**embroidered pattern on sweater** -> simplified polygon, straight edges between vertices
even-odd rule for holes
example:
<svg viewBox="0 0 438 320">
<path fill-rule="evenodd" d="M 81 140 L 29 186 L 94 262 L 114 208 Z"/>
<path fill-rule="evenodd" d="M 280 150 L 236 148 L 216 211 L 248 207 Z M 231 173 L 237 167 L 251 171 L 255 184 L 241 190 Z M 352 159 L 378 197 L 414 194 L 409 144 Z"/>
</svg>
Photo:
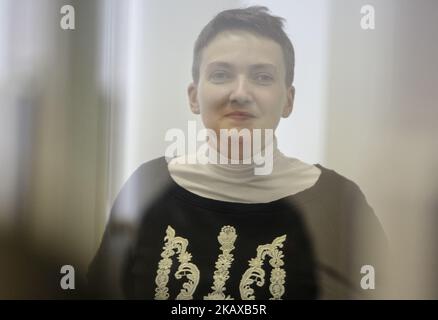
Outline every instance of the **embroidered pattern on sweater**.
<svg viewBox="0 0 438 320">
<path fill-rule="evenodd" d="M 269 290 L 273 297 L 269 300 L 280 300 L 285 291 L 284 285 L 285 283 L 286 272 L 281 268 L 284 264 L 282 259 L 284 256 L 282 252 L 279 248 L 283 248 L 283 243 L 286 239 L 286 235 L 278 237 L 270 244 L 260 245 L 257 249 L 257 256 L 249 261 L 250 268 L 243 274 L 239 287 L 242 300 L 255 300 L 254 289 L 250 287 L 255 283 L 261 288 L 265 282 L 265 272 L 262 267 L 266 256 L 270 257 L 269 263 L 273 268 L 271 273 Z"/>
<path fill-rule="evenodd" d="M 169 290 L 167 286 L 171 269 L 173 263 L 172 258 L 177 253 L 180 265 L 175 273 L 175 279 L 187 278 L 175 300 L 186 300 L 193 299 L 193 295 L 199 283 L 200 277 L 200 272 L 197 266 L 191 262 L 192 256 L 187 250 L 189 242 L 186 238 L 175 236 L 175 230 L 169 225 L 166 230 L 165 243 L 158 266 L 157 275 L 155 279 L 156 286 L 155 295 L 155 300 L 165 300 L 169 299 Z M 242 300 L 255 300 L 254 289 L 251 287 L 255 284 L 260 287 L 264 286 L 265 282 L 265 272 L 263 269 L 264 262 L 269 256 L 269 264 L 272 268 L 270 276 L 270 281 L 269 290 L 272 296 L 269 300 L 280 300 L 285 292 L 285 285 L 286 272 L 282 268 L 284 265 L 284 255 L 281 249 L 286 239 L 286 234 L 274 239 L 272 243 L 258 246 L 256 257 L 249 261 L 249 267 L 244 273 L 239 284 L 240 295 Z M 222 252 L 218 257 L 215 265 L 216 269 L 213 276 L 214 281 L 211 289 L 214 290 L 203 298 L 206 300 L 234 300 L 231 296 L 225 294 L 226 289 L 225 285 L 229 277 L 229 269 L 234 260 L 234 256 L 231 252 L 235 249 L 234 244 L 237 238 L 237 234 L 235 228 L 231 226 L 224 226 L 221 231 L 217 239 L 221 245 L 220 249 Z"/>
<path fill-rule="evenodd" d="M 188 240 L 181 237 L 175 237 L 175 231 L 171 226 L 167 226 L 166 235 L 164 239 L 165 243 L 161 256 L 162 258 L 158 265 L 157 275 L 155 280 L 157 287 L 155 290 L 155 300 L 167 300 L 169 296 L 167 284 L 169 280 L 169 274 L 171 269 L 172 261 L 171 257 L 178 253 L 178 260 L 180 264 L 174 276 L 178 279 L 182 279 L 180 278 L 185 277 L 189 280 L 184 283 L 181 290 L 176 299 L 179 300 L 188 300 L 193 299 L 193 294 L 196 288 L 199 283 L 200 273 L 196 265 L 190 262 L 192 257 L 192 255 L 186 250 L 188 245 Z"/>
<path fill-rule="evenodd" d="M 220 250 L 223 252 L 219 256 L 215 266 L 216 268 L 213 278 L 214 282 L 212 287 L 213 291 L 203 298 L 206 300 L 234 300 L 230 295 L 226 296 L 225 293 L 226 288 L 225 285 L 226 282 L 229 278 L 229 269 L 234 259 L 231 253 L 234 249 L 234 243 L 237 237 L 237 235 L 234 227 L 230 226 L 224 226 L 221 231 L 218 237 L 218 241 L 221 245 Z"/>
</svg>

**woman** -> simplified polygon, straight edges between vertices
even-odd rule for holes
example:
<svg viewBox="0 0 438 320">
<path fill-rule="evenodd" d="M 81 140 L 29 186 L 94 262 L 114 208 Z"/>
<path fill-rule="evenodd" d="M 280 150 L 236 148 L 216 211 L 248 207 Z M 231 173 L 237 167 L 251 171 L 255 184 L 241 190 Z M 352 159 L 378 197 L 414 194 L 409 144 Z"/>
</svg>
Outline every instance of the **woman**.
<svg viewBox="0 0 438 320">
<path fill-rule="evenodd" d="M 101 288 L 109 283 L 102 275 L 111 263 L 107 259 L 113 259 L 115 277 L 123 284 L 119 288 L 125 297 L 151 299 L 303 299 L 365 297 L 368 292 L 361 285 L 363 265 L 377 268 L 378 256 L 365 248 L 370 242 L 385 243 L 385 236 L 376 216 L 358 187 L 351 181 L 319 165 L 311 165 L 284 155 L 277 148 L 275 132 L 281 117 L 287 118 L 292 111 L 295 90 L 293 86 L 294 54 L 293 46 L 284 31 L 282 19 L 271 15 L 262 7 L 252 7 L 245 9 L 228 10 L 220 13 L 204 27 L 196 41 L 192 73 L 194 82 L 187 89 L 192 112 L 201 116 L 204 126 L 208 129 L 208 143 L 202 148 L 205 161 L 198 161 L 200 154 L 178 156 L 168 161 L 163 157 L 144 164 L 130 178 L 116 200 L 102 245 L 91 268 L 90 277 L 93 286 Z M 139 217 L 133 232 L 116 231 L 117 216 L 127 212 Z M 265 167 L 269 169 L 257 174 L 262 153 L 266 160 Z M 113 249 L 116 242 L 122 249 Z"/>
</svg>

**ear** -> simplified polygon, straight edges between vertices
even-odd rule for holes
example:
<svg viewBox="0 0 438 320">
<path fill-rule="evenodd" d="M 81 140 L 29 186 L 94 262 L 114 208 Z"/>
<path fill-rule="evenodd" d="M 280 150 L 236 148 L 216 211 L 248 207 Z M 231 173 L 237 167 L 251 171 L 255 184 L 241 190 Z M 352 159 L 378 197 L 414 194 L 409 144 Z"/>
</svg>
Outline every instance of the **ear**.
<svg viewBox="0 0 438 320">
<path fill-rule="evenodd" d="M 295 94 L 295 89 L 292 85 L 288 88 L 287 93 L 287 100 L 282 113 L 282 117 L 287 118 L 291 113 L 293 109 L 293 106 Z"/>
<path fill-rule="evenodd" d="M 200 114 L 200 110 L 198 101 L 197 96 L 197 86 L 195 83 L 191 83 L 188 88 L 188 94 L 191 112 L 195 114 Z"/>
</svg>

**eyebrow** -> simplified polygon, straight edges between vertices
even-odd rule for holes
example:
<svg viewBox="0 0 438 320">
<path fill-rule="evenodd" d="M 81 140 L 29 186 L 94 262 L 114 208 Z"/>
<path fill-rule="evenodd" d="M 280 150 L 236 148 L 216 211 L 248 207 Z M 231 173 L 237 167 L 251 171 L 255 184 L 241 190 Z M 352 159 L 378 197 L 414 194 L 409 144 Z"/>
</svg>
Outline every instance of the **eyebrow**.
<svg viewBox="0 0 438 320">
<path fill-rule="evenodd" d="M 263 69 L 267 68 L 272 69 L 275 71 L 277 71 L 277 67 L 275 65 L 268 63 L 259 63 L 261 64 L 256 64 L 249 66 L 253 69 Z"/>
<path fill-rule="evenodd" d="M 232 65 L 228 63 L 219 61 L 215 61 L 217 62 L 212 62 L 207 65 L 207 68 L 222 67 L 230 69 L 232 68 Z"/>
<path fill-rule="evenodd" d="M 277 72 L 277 68 L 274 64 L 268 63 L 260 63 L 256 64 L 250 65 L 250 69 L 254 69 L 258 70 L 262 69 L 266 69 L 266 68 L 274 70 L 276 72 Z M 221 67 L 229 69 L 233 69 L 233 65 L 229 63 L 220 61 L 215 61 L 217 62 L 212 62 L 207 65 L 207 69 L 217 67 Z"/>
</svg>

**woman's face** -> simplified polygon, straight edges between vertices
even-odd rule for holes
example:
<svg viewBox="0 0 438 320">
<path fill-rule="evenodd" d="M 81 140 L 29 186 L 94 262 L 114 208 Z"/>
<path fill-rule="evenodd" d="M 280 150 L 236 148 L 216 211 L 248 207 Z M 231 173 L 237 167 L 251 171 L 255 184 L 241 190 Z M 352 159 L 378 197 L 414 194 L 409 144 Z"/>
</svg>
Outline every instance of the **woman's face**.
<svg viewBox="0 0 438 320">
<path fill-rule="evenodd" d="M 205 127 L 214 130 L 219 137 L 220 129 L 266 129 L 275 130 L 281 117 L 288 117 L 292 110 L 294 91 L 292 86 L 288 88 L 285 83 L 285 68 L 282 50 L 279 44 L 268 38 L 258 36 L 248 32 L 236 30 L 219 33 L 202 52 L 202 57 L 199 80 L 197 84 L 192 83 L 188 88 L 191 110 L 196 114 L 200 114 Z"/>
</svg>

